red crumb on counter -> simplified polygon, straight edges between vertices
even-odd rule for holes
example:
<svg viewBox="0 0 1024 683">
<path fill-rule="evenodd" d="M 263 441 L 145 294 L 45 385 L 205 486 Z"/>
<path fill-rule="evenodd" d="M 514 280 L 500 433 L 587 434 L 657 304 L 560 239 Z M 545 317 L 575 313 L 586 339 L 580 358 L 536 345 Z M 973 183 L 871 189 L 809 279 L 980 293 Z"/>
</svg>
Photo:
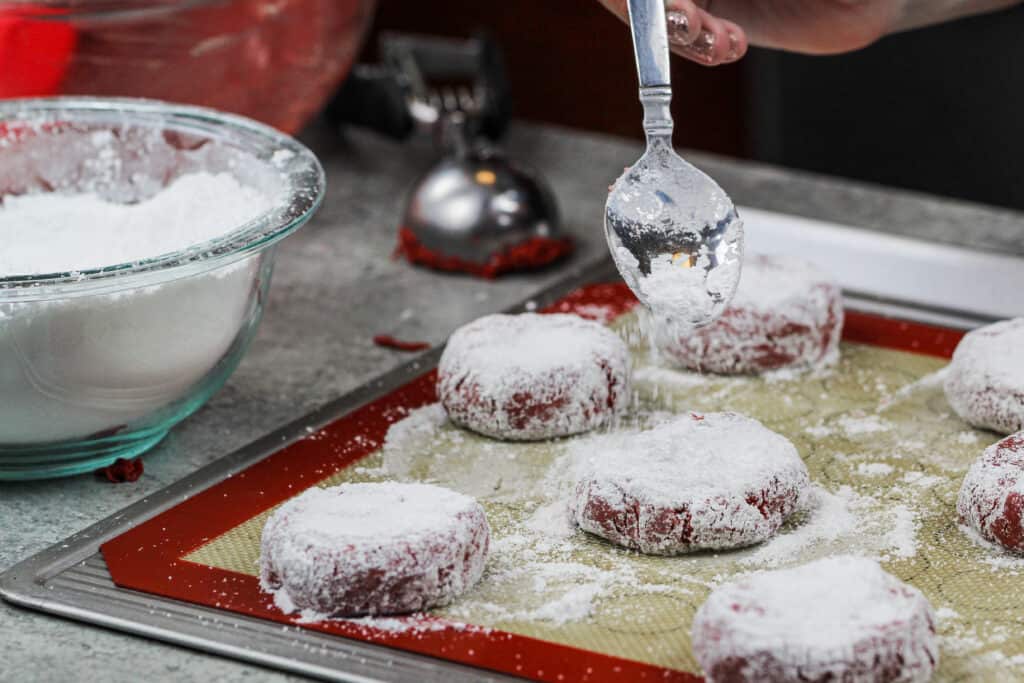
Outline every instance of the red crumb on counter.
<svg viewBox="0 0 1024 683">
<path fill-rule="evenodd" d="M 97 476 L 101 477 L 112 483 L 128 483 L 137 481 L 144 474 L 144 466 L 141 457 L 140 458 L 130 459 L 118 458 L 115 462 L 108 466 L 100 469 L 96 471 Z"/>
<path fill-rule="evenodd" d="M 416 341 L 408 341 L 400 340 L 392 336 L 384 334 L 380 334 L 373 337 L 373 343 L 378 346 L 404 351 L 412 352 L 425 350 L 431 347 L 430 342 Z"/>
<path fill-rule="evenodd" d="M 402 227 L 399 231 L 399 242 L 394 253 L 395 257 L 403 257 L 410 262 L 438 270 L 450 272 L 461 272 L 487 279 L 492 279 L 503 273 L 517 271 L 537 269 L 548 265 L 568 255 L 573 250 L 573 243 L 570 237 L 552 238 L 535 236 L 490 256 L 487 262 L 483 264 L 464 260 L 458 257 L 439 254 L 425 247 L 409 229 Z"/>
</svg>

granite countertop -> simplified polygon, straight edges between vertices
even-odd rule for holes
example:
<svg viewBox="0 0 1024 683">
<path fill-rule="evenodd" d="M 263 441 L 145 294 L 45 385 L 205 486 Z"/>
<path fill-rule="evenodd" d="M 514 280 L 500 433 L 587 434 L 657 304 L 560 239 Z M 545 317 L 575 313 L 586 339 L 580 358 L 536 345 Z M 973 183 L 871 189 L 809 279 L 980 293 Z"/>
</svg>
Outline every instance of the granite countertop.
<svg viewBox="0 0 1024 683">
<path fill-rule="evenodd" d="M 0 515 L 4 528 L 0 550 L 0 571 L 410 359 L 410 355 L 374 346 L 371 339 L 377 332 L 440 344 L 455 327 L 482 314 L 499 310 L 529 297 L 565 275 L 565 269 L 593 263 L 605 257 L 602 222 L 605 187 L 641 153 L 639 143 L 553 128 L 517 125 L 505 143 L 517 158 L 540 168 L 555 187 L 567 228 L 580 243 L 572 262 L 558 269 L 487 282 L 415 269 L 391 259 L 405 189 L 431 162 L 433 152 L 426 142 L 401 146 L 356 132 L 343 137 L 318 127 L 303 136 L 325 163 L 330 187 L 324 208 L 308 226 L 281 245 L 265 319 L 252 348 L 225 388 L 145 458 L 146 475 L 134 484 L 111 485 L 89 475 L 50 481 L 0 484 Z M 737 203 L 998 252 L 1024 254 L 1024 217 L 1017 213 L 695 154 L 688 156 L 721 182 Z M 0 604 L 0 681 L 31 680 L 122 682 L 144 680 L 278 681 L 294 678 L 269 670 Z"/>
</svg>

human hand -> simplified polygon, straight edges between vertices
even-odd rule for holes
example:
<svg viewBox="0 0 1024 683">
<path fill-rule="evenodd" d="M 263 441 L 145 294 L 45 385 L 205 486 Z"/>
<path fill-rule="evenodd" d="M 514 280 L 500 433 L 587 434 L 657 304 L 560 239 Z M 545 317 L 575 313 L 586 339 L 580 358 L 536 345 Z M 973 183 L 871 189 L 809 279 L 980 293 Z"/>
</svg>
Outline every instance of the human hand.
<svg viewBox="0 0 1024 683">
<path fill-rule="evenodd" d="M 696 62 L 710 66 L 736 61 L 745 54 L 748 44 L 814 54 L 840 53 L 861 48 L 890 33 L 964 16 L 1004 8 L 1016 4 L 1020 0 L 666 0 L 669 38 L 673 51 Z M 625 0 L 599 0 L 610 10 L 625 20 L 628 16 Z"/>
</svg>

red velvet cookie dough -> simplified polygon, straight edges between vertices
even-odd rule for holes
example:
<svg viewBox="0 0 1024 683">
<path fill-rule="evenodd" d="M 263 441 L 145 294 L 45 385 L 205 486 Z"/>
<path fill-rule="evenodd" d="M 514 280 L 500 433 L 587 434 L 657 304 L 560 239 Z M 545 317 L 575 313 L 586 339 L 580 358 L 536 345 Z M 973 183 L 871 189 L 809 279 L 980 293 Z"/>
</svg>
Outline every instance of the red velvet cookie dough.
<svg viewBox="0 0 1024 683">
<path fill-rule="evenodd" d="M 960 524 L 964 525 L 987 541 L 997 544 L 1015 553 L 1024 553 L 1024 524 L 1021 519 L 1024 514 L 1024 432 L 1018 432 L 987 448 L 982 455 L 971 467 L 966 475 L 958 496 L 957 509 Z"/>
<path fill-rule="evenodd" d="M 492 315 L 481 318 L 457 330 L 452 336 L 440 360 L 438 371 L 438 396 L 453 423 L 493 438 L 512 440 L 537 440 L 573 435 L 606 424 L 626 408 L 630 395 L 629 355 L 626 345 L 614 332 L 600 324 L 573 315 L 557 314 L 543 315 L 526 313 L 519 315 Z"/>
<path fill-rule="evenodd" d="M 929 680 L 937 665 L 939 653 L 933 610 L 922 593 L 882 570 L 875 560 L 851 557 L 836 557 L 819 560 L 791 569 L 759 573 L 715 589 L 696 614 L 692 628 L 693 651 L 710 683 L 823 683 L 828 682 L 871 683 L 879 682 L 922 683 Z"/>
<path fill-rule="evenodd" d="M 807 470 L 792 443 L 754 420 L 734 413 L 685 414 L 644 431 L 612 434 L 581 442 L 574 453 L 575 487 L 570 506 L 571 517 L 580 528 L 620 545 L 648 554 L 671 555 L 706 549 L 734 548 L 758 543 L 772 536 L 798 505 L 810 482 Z"/>
<path fill-rule="evenodd" d="M 262 530 L 260 564 L 261 588 L 274 594 L 275 603 L 285 612 L 308 611 L 322 617 L 408 613 L 448 604 L 475 584 L 482 574 L 488 550 L 490 531 L 483 509 L 473 498 L 436 486 L 423 484 L 361 483 L 323 489 L 314 487 L 285 503 L 273 513 Z"/>
<path fill-rule="evenodd" d="M 829 363 L 838 358 L 838 349 L 844 316 L 841 291 L 833 280 L 803 260 L 783 256 L 751 256 L 745 261 L 739 286 L 733 300 L 720 319 L 710 325 L 681 335 L 666 326 L 657 326 L 654 336 L 658 347 L 670 361 L 688 369 L 721 374 L 754 374 L 790 367 L 811 367 Z"/>
<path fill-rule="evenodd" d="M 975 427 L 986 428 L 1006 435 L 1024 430 L 1024 318 L 1017 318 L 982 327 L 965 335 L 955 350 L 944 384 L 945 393 L 951 406 L 960 417 Z"/>
<path fill-rule="evenodd" d="M 573 249 L 573 240 L 568 237 L 557 238 L 534 236 L 490 255 L 482 262 L 476 262 L 449 255 L 441 254 L 431 250 L 419 241 L 414 233 L 405 227 L 399 230 L 398 245 L 395 250 L 395 256 L 416 264 L 437 270 L 449 272 L 460 272 L 490 280 L 504 273 L 541 269 L 569 255 Z"/>
</svg>

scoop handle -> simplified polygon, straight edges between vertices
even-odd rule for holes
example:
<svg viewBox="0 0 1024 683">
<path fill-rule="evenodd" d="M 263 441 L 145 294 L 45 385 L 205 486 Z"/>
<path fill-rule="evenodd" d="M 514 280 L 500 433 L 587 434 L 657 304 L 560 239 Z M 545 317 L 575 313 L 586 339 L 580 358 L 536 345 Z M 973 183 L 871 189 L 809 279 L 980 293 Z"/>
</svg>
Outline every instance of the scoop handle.
<svg viewBox="0 0 1024 683">
<path fill-rule="evenodd" d="M 671 85 L 668 39 L 664 0 L 628 0 L 628 9 L 638 73 L 640 88 L 659 87 Z"/>
</svg>

